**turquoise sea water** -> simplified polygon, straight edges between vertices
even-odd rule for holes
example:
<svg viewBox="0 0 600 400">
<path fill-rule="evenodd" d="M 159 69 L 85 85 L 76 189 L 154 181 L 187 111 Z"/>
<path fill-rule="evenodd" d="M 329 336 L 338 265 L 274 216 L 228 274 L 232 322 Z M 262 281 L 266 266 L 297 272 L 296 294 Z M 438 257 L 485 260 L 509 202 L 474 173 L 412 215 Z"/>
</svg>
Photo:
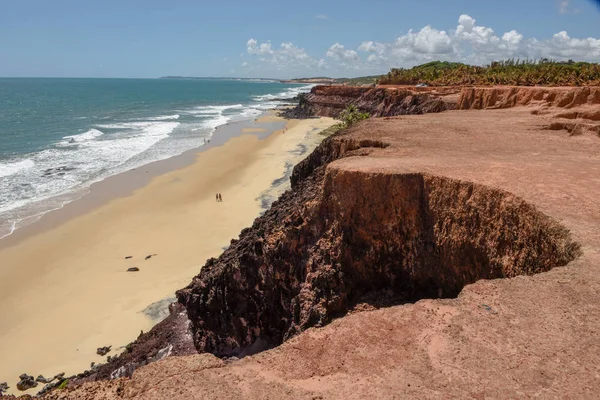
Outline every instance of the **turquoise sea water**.
<svg viewBox="0 0 600 400">
<path fill-rule="evenodd" d="M 92 183 L 107 177 L 144 164 L 173 156 L 202 145 L 218 126 L 234 120 L 251 119 L 281 103 L 277 99 L 292 98 L 310 87 L 272 82 L 239 80 L 113 79 L 16 79 L 0 78 L 0 238 L 9 234 L 21 225 L 78 197 Z"/>
</svg>

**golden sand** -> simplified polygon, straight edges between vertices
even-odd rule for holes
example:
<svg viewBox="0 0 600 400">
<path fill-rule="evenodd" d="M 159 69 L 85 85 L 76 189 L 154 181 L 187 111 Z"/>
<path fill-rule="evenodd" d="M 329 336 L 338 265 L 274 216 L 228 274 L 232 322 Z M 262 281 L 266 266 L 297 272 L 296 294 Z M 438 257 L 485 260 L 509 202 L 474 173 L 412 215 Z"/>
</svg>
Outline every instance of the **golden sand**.
<svg viewBox="0 0 600 400">
<path fill-rule="evenodd" d="M 333 124 L 335 120 L 324 118 L 289 122 L 285 132 L 275 132 L 263 141 L 252 135 L 244 135 L 231 139 L 222 146 L 199 153 L 192 165 L 153 178 L 150 183 L 125 197 L 121 197 L 69 219 L 57 226 L 30 236 L 10 247 L 0 249 L 0 380 L 14 383 L 21 373 L 50 376 L 59 372 L 76 373 L 88 368 L 91 361 L 103 361 L 95 352 L 99 346 L 112 345 L 114 350 L 135 339 L 141 330 L 148 331 L 154 323 L 142 312 L 151 303 L 174 296 L 174 291 L 187 285 L 208 258 L 217 256 L 243 228 L 249 226 L 261 211 L 259 198 L 284 171 L 286 163 L 296 163 L 306 156 L 294 151 L 301 142 L 311 151 L 322 138 L 317 132 Z M 215 192 L 222 193 L 223 202 L 215 202 Z M 140 267 L 140 272 L 126 272 L 128 267 Z M 148 260 L 143 259 L 149 254 L 157 254 Z"/>
<path fill-rule="evenodd" d="M 266 132 L 266 129 L 262 128 L 243 128 L 242 131 L 244 133 L 257 133 Z"/>
</svg>

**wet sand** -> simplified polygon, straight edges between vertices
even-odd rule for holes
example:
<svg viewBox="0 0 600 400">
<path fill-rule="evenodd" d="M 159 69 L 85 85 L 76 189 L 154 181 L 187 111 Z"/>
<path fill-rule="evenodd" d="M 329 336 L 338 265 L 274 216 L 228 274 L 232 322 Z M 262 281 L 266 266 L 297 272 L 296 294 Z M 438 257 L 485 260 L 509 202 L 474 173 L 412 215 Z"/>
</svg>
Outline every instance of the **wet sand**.
<svg viewBox="0 0 600 400">
<path fill-rule="evenodd" d="M 249 226 L 260 213 L 286 186 L 290 169 L 323 139 L 317 132 L 333 124 L 334 120 L 326 118 L 287 122 L 285 132 L 273 129 L 284 126 L 283 120 L 271 117 L 255 122 L 230 125 L 215 133 L 212 142 L 198 150 L 127 172 L 94 185 L 88 195 L 20 230 L 0 242 L 0 381 L 8 381 L 12 390 L 20 373 L 51 375 L 61 372 L 78 373 L 103 359 L 95 354 L 97 347 L 110 345 L 117 349 L 135 339 L 141 330 L 148 331 L 160 316 L 162 307 L 151 307 L 153 312 L 144 312 L 150 305 L 173 297 L 174 291 L 188 284 L 208 258 L 217 256 L 243 228 Z M 216 192 L 222 193 L 223 202 L 215 202 Z M 125 272 L 129 267 L 138 267 L 140 272 Z"/>
</svg>

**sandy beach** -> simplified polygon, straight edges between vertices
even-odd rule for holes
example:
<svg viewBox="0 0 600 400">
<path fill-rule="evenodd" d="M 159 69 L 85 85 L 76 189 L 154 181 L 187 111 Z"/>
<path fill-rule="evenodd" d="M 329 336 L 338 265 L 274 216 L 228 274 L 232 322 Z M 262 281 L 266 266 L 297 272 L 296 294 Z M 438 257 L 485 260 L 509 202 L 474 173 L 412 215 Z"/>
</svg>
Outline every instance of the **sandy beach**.
<svg viewBox="0 0 600 400">
<path fill-rule="evenodd" d="M 30 227 L 27 232 L 0 245 L 0 381 L 15 382 L 21 373 L 50 376 L 59 372 L 77 373 L 104 359 L 95 354 L 98 347 L 112 345 L 114 355 L 142 331 L 148 331 L 157 320 L 176 290 L 186 285 L 208 258 L 218 256 L 234 237 L 259 215 L 266 199 L 273 198 L 286 186 L 272 187 L 275 181 L 290 184 L 282 177 L 323 139 L 317 132 L 336 122 L 329 118 L 288 121 L 284 131 L 269 131 L 270 124 L 279 119 L 271 116 L 262 118 L 240 128 L 238 134 L 221 145 L 213 145 L 194 155 L 191 164 L 166 172 L 149 166 L 150 176 L 141 177 L 133 172 L 107 179 L 103 187 L 118 186 L 112 193 L 92 193 L 62 209 L 63 220 L 52 222 L 52 213 Z M 222 193 L 223 202 L 215 202 L 216 192 Z M 138 267 L 140 272 L 126 272 L 129 267 Z M 219 131 L 212 140 L 217 143 Z M 178 165 L 175 159 L 170 165 Z"/>
</svg>

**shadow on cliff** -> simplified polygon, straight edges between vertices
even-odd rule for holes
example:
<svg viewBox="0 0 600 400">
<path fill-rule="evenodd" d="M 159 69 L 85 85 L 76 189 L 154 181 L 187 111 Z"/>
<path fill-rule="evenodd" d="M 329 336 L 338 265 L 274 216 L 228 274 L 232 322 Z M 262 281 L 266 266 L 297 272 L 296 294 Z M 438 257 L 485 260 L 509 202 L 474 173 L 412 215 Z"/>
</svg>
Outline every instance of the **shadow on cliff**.
<svg viewBox="0 0 600 400">
<path fill-rule="evenodd" d="M 465 285 L 481 279 L 509 278 L 519 275 L 531 275 L 565 265 L 579 255 L 579 245 L 573 241 L 566 229 L 520 198 L 501 190 L 439 176 L 399 173 L 394 171 L 358 169 L 330 162 L 343 157 L 361 155 L 388 146 L 380 141 L 356 141 L 342 136 L 328 139 L 293 171 L 292 178 L 293 190 L 286 193 L 250 228 L 244 230 L 219 259 L 211 259 L 188 287 L 177 292 L 178 301 L 186 307 L 196 350 L 223 356 L 243 356 L 277 345 L 308 328 L 324 326 L 362 302 L 377 307 L 412 302 L 425 298 L 456 297 Z"/>
</svg>

